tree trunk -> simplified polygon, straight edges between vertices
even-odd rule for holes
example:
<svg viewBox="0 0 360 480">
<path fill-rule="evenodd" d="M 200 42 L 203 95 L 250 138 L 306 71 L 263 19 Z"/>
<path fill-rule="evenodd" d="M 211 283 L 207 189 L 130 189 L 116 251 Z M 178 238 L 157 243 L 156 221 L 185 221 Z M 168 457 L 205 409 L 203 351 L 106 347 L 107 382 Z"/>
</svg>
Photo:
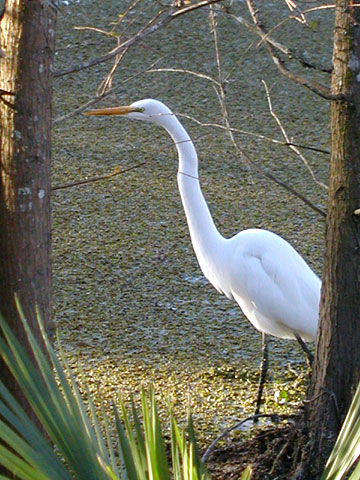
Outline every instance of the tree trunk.
<svg viewBox="0 0 360 480">
<path fill-rule="evenodd" d="M 360 9 L 351 7 L 351 0 L 337 0 L 336 5 L 333 60 L 332 93 L 343 93 L 345 100 L 331 103 L 331 159 L 324 270 L 320 314 L 320 322 L 312 382 L 309 395 L 310 447 L 308 458 L 311 473 L 308 478 L 314 479 L 318 477 L 328 457 L 347 411 L 360 378 L 360 215 L 360 123 Z"/>
<path fill-rule="evenodd" d="M 53 62 L 56 12 L 47 0 L 8 0 L 5 4 L 1 19 L 0 41 L 2 50 L 0 80 L 0 125 L 1 129 L 0 152 L 0 312 L 17 335 L 21 338 L 22 332 L 14 301 L 14 294 L 18 296 L 26 316 L 37 336 L 35 307 L 37 306 L 47 331 L 51 328 L 51 258 L 50 155 L 52 60 Z M 0 378 L 23 404 L 22 398 L 3 363 L 0 361 Z"/>
</svg>

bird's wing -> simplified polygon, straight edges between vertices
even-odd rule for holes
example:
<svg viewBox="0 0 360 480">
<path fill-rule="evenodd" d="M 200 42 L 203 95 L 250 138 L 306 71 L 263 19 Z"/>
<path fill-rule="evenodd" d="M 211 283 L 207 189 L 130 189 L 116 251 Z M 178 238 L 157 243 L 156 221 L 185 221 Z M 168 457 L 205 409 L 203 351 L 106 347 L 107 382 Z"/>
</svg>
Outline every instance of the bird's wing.
<svg viewBox="0 0 360 480">
<path fill-rule="evenodd" d="M 235 258 L 232 264 L 232 292 L 248 319 L 255 324 L 256 314 L 258 322 L 267 322 L 269 327 L 272 323 L 278 331 L 282 326 L 295 332 L 306 332 L 309 338 L 315 336 L 318 315 L 320 288 L 320 281 L 295 250 L 291 249 L 279 252 L 272 250 L 245 254 L 240 252 L 242 258 Z M 254 326 L 261 330 L 261 325 Z"/>
</svg>

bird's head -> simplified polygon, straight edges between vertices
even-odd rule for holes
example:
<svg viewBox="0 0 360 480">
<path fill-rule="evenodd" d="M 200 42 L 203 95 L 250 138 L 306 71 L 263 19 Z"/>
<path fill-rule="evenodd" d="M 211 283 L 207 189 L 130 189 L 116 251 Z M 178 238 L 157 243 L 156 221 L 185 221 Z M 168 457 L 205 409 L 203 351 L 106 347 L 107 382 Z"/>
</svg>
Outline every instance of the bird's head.
<svg viewBox="0 0 360 480">
<path fill-rule="evenodd" d="M 169 108 L 161 102 L 153 99 L 144 99 L 133 103 L 130 105 L 97 109 L 84 112 L 85 115 L 94 116 L 107 116 L 111 115 L 124 116 L 131 119 L 136 119 L 146 121 L 160 125 L 164 125 L 173 114 Z"/>
</svg>

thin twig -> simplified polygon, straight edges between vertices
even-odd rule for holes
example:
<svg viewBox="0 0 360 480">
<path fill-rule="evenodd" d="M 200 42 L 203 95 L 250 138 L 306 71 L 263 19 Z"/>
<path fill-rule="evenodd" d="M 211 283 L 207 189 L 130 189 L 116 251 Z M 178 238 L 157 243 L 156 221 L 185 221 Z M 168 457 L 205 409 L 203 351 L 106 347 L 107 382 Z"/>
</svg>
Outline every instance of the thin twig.
<svg viewBox="0 0 360 480">
<path fill-rule="evenodd" d="M 326 9 L 335 9 L 337 5 L 333 4 L 328 4 L 326 5 L 320 5 L 316 7 L 313 7 L 303 11 L 304 15 L 305 14 L 316 11 Z M 360 3 L 353 3 L 352 2 L 351 7 L 360 7 Z"/>
<path fill-rule="evenodd" d="M 54 72 L 54 77 L 58 77 L 77 72 L 94 66 L 107 61 L 122 53 L 121 52 L 125 49 L 131 46 L 159 29 L 164 27 L 168 25 L 173 19 L 172 15 L 172 11 L 170 10 L 163 19 L 153 25 L 146 27 L 129 39 L 119 45 L 113 49 L 109 52 L 101 56 L 76 65 L 73 65 L 64 70 L 60 71 Z"/>
<path fill-rule="evenodd" d="M 146 70 L 146 73 L 171 72 L 176 73 L 183 73 L 195 76 L 202 79 L 205 79 L 213 83 L 217 86 L 220 86 L 219 82 L 210 76 L 199 72 L 196 72 L 182 68 L 160 68 L 156 69 L 150 69 Z"/>
<path fill-rule="evenodd" d="M 115 74 L 116 70 L 128 51 L 131 46 L 126 46 L 122 51 L 115 56 L 114 63 L 110 71 L 106 76 L 99 86 L 97 91 L 97 95 L 101 95 L 110 90 L 111 90 L 113 78 Z M 137 32 L 140 36 L 148 27 L 152 25 L 162 16 L 162 12 L 160 11 L 155 13 L 155 15 Z M 120 36 L 118 35 L 116 36 L 119 47 L 120 44 Z"/>
<path fill-rule="evenodd" d="M 96 104 L 101 100 L 105 98 L 111 94 L 117 95 L 123 91 L 123 85 L 137 77 L 142 74 L 147 72 L 147 68 L 142 71 L 138 71 L 134 74 L 122 81 L 122 84 L 120 88 L 108 90 L 99 96 L 94 97 L 83 104 L 69 113 L 56 118 L 53 122 L 55 124 L 59 123 L 72 117 L 82 113 L 87 109 L 92 106 Z M 157 59 L 151 64 L 149 68 L 151 68 L 162 59 Z"/>
<path fill-rule="evenodd" d="M 53 120 L 54 125 L 58 123 L 62 122 L 77 115 L 82 113 L 90 107 L 91 107 L 95 105 L 100 101 L 111 93 L 113 93 L 110 91 L 108 92 L 107 92 L 103 95 L 98 97 L 94 97 L 69 113 L 60 116 Z"/>
<path fill-rule="evenodd" d="M 259 167 L 253 162 L 248 159 L 247 161 L 260 173 L 264 176 L 271 180 L 288 191 L 301 200 L 312 209 L 316 212 L 320 214 L 324 218 L 326 218 L 326 212 L 324 211 L 309 200 L 309 199 L 289 185 L 284 182 L 280 180 L 270 173 Z"/>
<path fill-rule="evenodd" d="M 224 86 L 222 82 L 223 74 L 222 76 L 220 57 L 219 58 L 218 40 L 216 28 L 216 23 L 213 17 L 213 9 L 211 9 L 211 25 L 213 30 L 214 36 L 216 60 L 218 69 L 220 88 L 215 90 L 218 96 L 220 102 L 226 130 L 236 150 L 246 162 L 246 163 L 252 167 L 263 176 L 271 180 L 288 191 L 298 198 L 315 211 L 324 217 L 326 217 L 326 213 L 314 204 L 306 197 L 302 194 L 296 191 L 293 187 L 278 179 L 271 173 L 261 167 L 251 160 L 239 146 L 236 141 L 230 125 L 226 102 Z"/>
<path fill-rule="evenodd" d="M 290 432 L 289 436 L 287 440 L 276 456 L 274 461 L 273 462 L 271 469 L 269 473 L 270 478 L 274 478 L 274 475 L 277 468 L 279 464 L 281 459 L 285 456 L 297 433 L 297 429 L 293 428 Z"/>
<path fill-rule="evenodd" d="M 78 30 L 80 31 L 84 30 L 99 33 L 106 36 L 114 37 L 114 34 L 105 30 L 96 27 L 88 26 L 76 26 L 75 25 L 74 30 Z"/>
<path fill-rule="evenodd" d="M 233 14 L 224 9 L 224 12 L 231 18 L 237 22 L 244 26 L 249 30 L 255 33 L 260 36 L 262 42 L 266 40 L 269 43 L 275 48 L 288 57 L 289 59 L 298 61 L 301 65 L 307 68 L 317 70 L 326 73 L 332 73 L 332 66 L 324 66 L 311 62 L 298 52 L 297 52 L 271 37 L 269 31 L 268 33 L 264 33 L 246 20 L 242 16 Z"/>
<path fill-rule="evenodd" d="M 298 13 L 299 14 L 292 17 L 301 23 L 306 23 L 306 19 L 303 13 L 297 5 L 293 0 L 285 0 L 285 2 L 287 5 L 290 11 L 297 11 Z"/>
<path fill-rule="evenodd" d="M 130 47 L 136 43 L 160 29 L 166 27 L 169 23 L 185 13 L 216 3 L 223 0 L 203 0 L 193 5 L 182 8 L 178 8 L 172 7 L 165 12 L 161 11 L 144 27 L 136 34 L 107 53 L 101 56 L 81 63 L 76 65 L 73 65 L 61 71 L 54 72 L 54 77 L 60 77 L 71 73 L 75 73 L 107 61 L 122 53 L 123 50 Z M 153 24 L 155 18 L 160 18 L 160 20 Z"/>
<path fill-rule="evenodd" d="M 130 11 L 134 10 L 137 6 L 143 2 L 143 0 L 134 0 L 133 2 L 126 7 L 122 14 L 118 16 L 118 20 L 117 21 L 113 23 L 113 27 L 111 31 L 112 32 L 114 31 L 116 27 L 120 26 L 123 23 L 124 19 L 128 19 L 128 15 Z M 133 21 L 128 21 L 127 25 L 125 27 L 122 31 L 122 36 L 136 21 L 136 17 L 135 15 Z M 142 8 L 141 5 L 140 8 Z"/>
<path fill-rule="evenodd" d="M 147 164 L 147 161 L 135 165 L 121 170 L 120 167 L 116 167 L 112 173 L 100 176 L 89 178 L 91 179 L 81 180 L 66 184 L 56 186 L 51 188 L 51 191 L 55 191 L 69 188 L 73 187 L 92 183 L 109 179 L 116 176 L 138 168 L 143 166 Z"/>
<path fill-rule="evenodd" d="M 277 53 L 274 47 L 266 38 L 267 32 L 263 25 L 259 15 L 259 10 L 256 8 L 253 0 L 246 0 L 247 5 L 257 30 L 265 40 L 264 44 L 268 52 L 274 63 L 282 75 L 291 80 L 303 86 L 326 100 L 346 101 L 346 98 L 344 94 L 340 93 L 335 94 L 330 91 L 330 89 L 316 82 L 310 80 L 303 76 L 295 74 L 286 68 L 283 61 Z"/>
<path fill-rule="evenodd" d="M 284 146 L 288 147 L 293 146 L 299 148 L 316 152 L 328 155 L 330 155 L 330 151 L 307 145 L 300 144 L 289 141 L 289 142 L 269 137 L 264 135 L 233 127 L 228 128 L 223 125 L 215 123 L 204 123 L 192 116 L 184 114 L 179 113 L 177 116 L 189 119 L 202 127 L 210 127 L 225 130 L 229 130 L 235 133 L 250 136 L 276 144 L 280 146 Z"/>
<path fill-rule="evenodd" d="M 273 110 L 272 105 L 270 94 L 269 90 L 265 81 L 263 79 L 262 82 L 265 88 L 270 113 L 275 120 L 280 129 L 281 132 L 285 140 L 289 145 L 290 141 L 285 129 L 282 124 L 280 120 Z M 315 183 L 323 188 L 323 189 L 328 190 L 328 187 L 323 183 L 317 180 L 316 176 L 305 157 L 300 152 L 296 146 L 290 145 L 289 148 L 295 152 L 300 158 L 310 173 Z"/>
<path fill-rule="evenodd" d="M 283 146 L 293 147 L 305 149 L 329 155 L 331 153 L 327 150 L 315 147 L 298 144 L 290 141 L 286 135 L 285 137 L 285 141 L 274 139 L 263 135 L 248 131 L 231 127 L 213 123 L 204 123 L 191 116 L 183 114 L 177 114 L 178 116 L 189 119 L 203 127 L 215 127 L 220 129 L 229 130 L 235 133 L 237 133 L 255 137 L 264 140 Z M 208 75 L 183 68 L 152 68 L 146 70 L 146 73 L 158 73 L 162 72 L 175 73 L 182 73 L 192 75 L 198 78 L 207 80 L 218 87 L 221 87 L 221 83 L 212 77 Z M 321 182 L 319 182 L 322 186 Z"/>
<path fill-rule="evenodd" d="M 223 0 L 204 0 L 197 3 L 184 7 L 173 13 L 173 16 L 176 17 L 180 15 L 182 15 L 200 8 L 206 7 L 222 1 Z"/>
<path fill-rule="evenodd" d="M 255 414 L 257 415 L 252 415 L 237 423 L 231 427 L 224 430 L 210 445 L 205 452 L 202 457 L 202 462 L 206 462 L 212 453 L 217 443 L 221 440 L 228 436 L 231 432 L 240 428 L 241 426 L 250 421 L 253 421 L 259 418 L 270 418 L 274 423 L 278 423 L 281 420 L 288 419 L 294 416 L 290 415 L 266 414 Z"/>
<path fill-rule="evenodd" d="M 112 89 L 112 83 L 114 75 L 119 64 L 127 53 L 129 47 L 126 47 L 120 54 L 116 55 L 114 63 L 110 71 L 102 82 L 98 88 L 97 93 L 96 91 L 97 96 L 103 96 L 104 94 Z"/>
</svg>

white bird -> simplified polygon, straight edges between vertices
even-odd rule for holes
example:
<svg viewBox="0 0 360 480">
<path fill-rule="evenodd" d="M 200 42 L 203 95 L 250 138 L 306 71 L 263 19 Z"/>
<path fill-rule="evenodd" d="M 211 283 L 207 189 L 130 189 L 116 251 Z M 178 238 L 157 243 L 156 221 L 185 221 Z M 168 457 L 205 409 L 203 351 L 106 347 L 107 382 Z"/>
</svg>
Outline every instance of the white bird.
<svg viewBox="0 0 360 480">
<path fill-rule="evenodd" d="M 230 238 L 223 237 L 216 228 L 201 189 L 198 174 L 198 160 L 196 151 L 188 134 L 180 122 L 168 107 L 159 101 L 150 99 L 133 102 L 130 106 L 106 108 L 84 112 L 88 115 L 124 115 L 130 119 L 143 120 L 163 127 L 172 138 L 177 148 L 179 161 L 177 179 L 182 202 L 186 217 L 194 250 L 203 274 L 219 292 L 236 301 L 251 324 L 263 334 L 263 359 L 256 413 L 259 412 L 262 390 L 267 367 L 267 334 L 286 339 L 297 339 L 308 355 L 310 355 L 304 342 L 315 340 L 317 331 L 321 284 L 320 280 L 294 248 L 284 239 L 270 231 L 254 228 L 242 231 Z"/>
</svg>

